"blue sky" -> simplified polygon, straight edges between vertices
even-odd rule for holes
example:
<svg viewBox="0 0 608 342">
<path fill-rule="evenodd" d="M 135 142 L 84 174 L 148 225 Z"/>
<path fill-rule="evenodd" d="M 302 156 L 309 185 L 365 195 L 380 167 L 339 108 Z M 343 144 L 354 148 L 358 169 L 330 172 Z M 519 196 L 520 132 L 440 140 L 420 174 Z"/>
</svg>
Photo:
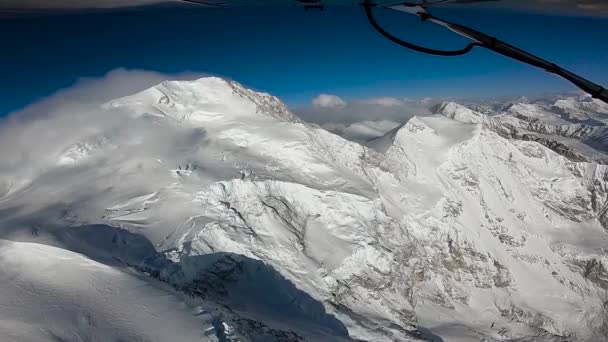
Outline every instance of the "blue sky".
<svg viewBox="0 0 608 342">
<path fill-rule="evenodd" d="M 101 76 L 116 68 L 143 69 L 165 73 L 200 72 L 224 75 L 252 87 L 273 93 L 293 106 L 304 106 L 320 93 L 336 94 L 346 99 L 385 96 L 407 97 L 515 95 L 574 89 L 567 82 L 538 70 L 479 49 L 467 56 L 446 58 L 423 55 L 401 48 L 379 36 L 368 24 L 361 8 L 328 8 L 325 12 L 307 11 L 296 7 L 260 9 L 178 9 L 156 8 L 89 14 L 7 19 L 0 19 L 0 40 L 3 46 L 0 56 L 1 94 L 0 115 L 20 108 L 73 83 L 80 77 Z M 605 35 L 608 30 L 608 19 L 552 16 L 507 12 L 453 9 L 435 12 L 445 18 L 483 30 L 554 61 L 599 83 L 608 84 L 608 46 Z M 416 42 L 438 48 L 461 48 L 466 41 L 448 31 L 401 13 L 384 10 L 378 12 L 378 18 L 391 32 Z"/>
</svg>

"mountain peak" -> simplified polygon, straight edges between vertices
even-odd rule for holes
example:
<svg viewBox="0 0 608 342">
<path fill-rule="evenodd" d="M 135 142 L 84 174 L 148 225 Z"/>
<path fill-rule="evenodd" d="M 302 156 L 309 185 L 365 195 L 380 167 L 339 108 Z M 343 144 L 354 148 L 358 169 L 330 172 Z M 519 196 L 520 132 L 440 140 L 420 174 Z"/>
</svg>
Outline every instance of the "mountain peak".
<svg viewBox="0 0 608 342">
<path fill-rule="evenodd" d="M 465 123 L 481 123 L 483 114 L 472 110 L 464 106 L 454 102 L 443 102 L 432 108 L 432 113 L 440 114 L 454 120 L 459 121 Z"/>
<path fill-rule="evenodd" d="M 166 117 L 180 121 L 194 120 L 199 121 L 206 121 L 221 114 L 240 116 L 249 116 L 257 114 L 289 122 L 302 122 L 297 116 L 289 111 L 286 105 L 277 98 L 267 93 L 258 92 L 245 87 L 237 82 L 217 77 L 204 77 L 194 80 L 174 80 L 164 81 L 150 88 L 135 94 L 111 101 L 104 106 L 111 108 L 125 109 L 137 115 L 145 115 Z"/>
</svg>

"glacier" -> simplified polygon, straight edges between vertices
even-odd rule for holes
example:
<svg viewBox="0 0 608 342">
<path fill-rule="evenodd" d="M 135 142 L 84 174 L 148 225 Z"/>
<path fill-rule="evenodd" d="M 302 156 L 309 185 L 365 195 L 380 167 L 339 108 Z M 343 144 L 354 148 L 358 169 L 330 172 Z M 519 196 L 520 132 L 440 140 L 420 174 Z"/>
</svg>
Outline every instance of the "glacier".
<svg viewBox="0 0 608 342">
<path fill-rule="evenodd" d="M 360 145 L 301 119 L 276 97 L 215 76 L 189 81 L 166 81 L 140 92 L 67 112 L 58 109 L 32 118 L 8 118 L 0 127 L 2 154 L 0 161 L 0 277 L 2 281 L 0 333 L 15 340 L 110 341 L 114 340 L 171 341 L 604 341 L 608 336 L 608 175 L 605 124 L 608 109 L 586 96 L 564 98 L 548 105 L 523 101 L 488 110 L 446 101 L 434 107 L 434 115 L 416 116 L 381 137 Z"/>
</svg>

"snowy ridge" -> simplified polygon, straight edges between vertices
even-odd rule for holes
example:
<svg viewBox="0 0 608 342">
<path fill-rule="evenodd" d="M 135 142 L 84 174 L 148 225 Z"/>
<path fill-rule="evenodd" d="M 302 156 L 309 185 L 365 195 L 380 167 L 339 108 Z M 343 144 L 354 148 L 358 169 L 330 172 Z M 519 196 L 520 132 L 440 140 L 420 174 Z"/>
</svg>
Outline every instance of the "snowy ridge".
<svg viewBox="0 0 608 342">
<path fill-rule="evenodd" d="M 454 102 L 445 102 L 436 106 L 433 110 L 435 113 L 439 113 L 449 118 L 460 122 L 469 123 L 481 123 L 482 121 L 487 120 L 487 116 L 484 115 Z"/>
<path fill-rule="evenodd" d="M 134 95 L 115 100 L 106 105 L 110 108 L 116 108 L 125 107 L 136 108 L 135 113 L 156 116 L 165 116 L 179 121 L 190 120 L 209 120 L 216 116 L 224 114 L 241 115 L 249 115 L 253 113 L 267 115 L 284 121 L 295 122 L 301 121 L 278 99 L 266 93 L 261 93 L 248 89 L 236 82 L 216 77 L 208 77 L 192 81 L 166 81 L 154 87 Z"/>
<path fill-rule="evenodd" d="M 31 305 L 14 305 L 0 320 L 0 333 L 29 340 L 74 339 L 87 337 L 193 341 L 474 341 L 604 341 L 608 335 L 606 247 L 608 240 L 608 168 L 598 163 L 603 153 L 589 139 L 604 135 L 592 125 L 564 123 L 536 104 L 514 104 L 491 116 L 451 102 L 437 106 L 437 116 L 415 117 L 372 143 L 374 149 L 349 141 L 298 119 L 276 98 L 218 78 L 196 80 L 164 82 L 143 92 L 108 102 L 99 110 L 120 120 L 108 124 L 92 113 L 88 119 L 91 136 L 68 135 L 65 143 L 43 145 L 52 154 L 34 166 L 14 164 L 31 146 L 19 145 L 11 156 L 1 160 L 0 238 L 4 239 L 0 277 L 19 280 L 22 286 L 2 290 L 2 298 L 16 298 Z M 68 313 L 48 323 L 33 308 L 50 304 Z M 77 294 L 73 300 L 52 291 Z M 44 293 L 24 288 L 53 288 Z M 36 135 L 36 125 L 23 130 Z M 82 299 L 85 309 L 75 308 Z"/>
<path fill-rule="evenodd" d="M 0 327 L 3 338 L 9 340 L 45 341 L 62 340 L 68 341 L 87 340 L 95 341 L 108 340 L 151 340 L 163 341 L 173 340 L 194 341 L 200 339 L 202 331 L 208 331 L 213 337 L 214 327 L 182 306 L 177 298 L 173 298 L 161 289 L 135 275 L 124 272 L 94 261 L 79 254 L 42 244 L 1 241 L 0 258 L 1 263 L 0 278 L 4 285 L 1 298 Z M 171 317 L 171 329 L 167 329 L 166 320 Z"/>
<path fill-rule="evenodd" d="M 555 102 L 551 108 L 553 110 L 561 114 L 571 120 L 596 122 L 606 123 L 608 112 L 608 104 L 593 98 L 588 93 L 575 98 L 570 98 L 560 99 Z"/>
<path fill-rule="evenodd" d="M 535 141 L 575 161 L 591 161 L 604 164 L 608 163 L 608 129 L 606 125 L 595 126 L 579 123 L 573 123 L 562 119 L 555 113 L 550 112 L 537 105 L 519 103 L 508 106 L 505 112 L 497 112 L 492 115 L 483 114 L 453 102 L 446 102 L 435 107 L 434 112 L 464 123 L 478 123 L 488 127 L 507 138 Z"/>
</svg>

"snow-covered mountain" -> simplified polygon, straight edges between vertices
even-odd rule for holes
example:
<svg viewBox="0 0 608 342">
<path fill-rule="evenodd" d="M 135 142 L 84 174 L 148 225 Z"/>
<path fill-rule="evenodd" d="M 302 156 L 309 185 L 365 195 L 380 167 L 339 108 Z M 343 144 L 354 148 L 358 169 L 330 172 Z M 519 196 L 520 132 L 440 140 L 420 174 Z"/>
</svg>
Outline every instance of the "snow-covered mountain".
<svg viewBox="0 0 608 342">
<path fill-rule="evenodd" d="M 91 108 L 46 113 L 41 117 L 6 122 L 0 129 L 1 145 L 9 146 L 0 159 L 0 276 L 2 283 L 0 333 L 16 340 L 275 341 L 472 341 L 604 341 L 608 336 L 608 255 L 608 166 L 604 166 L 603 131 L 586 123 L 548 122 L 564 118 L 543 112 L 529 104 L 516 104 L 495 115 L 483 114 L 454 103 L 438 105 L 435 116 L 415 117 L 367 146 L 348 141 L 317 126 L 303 122 L 274 97 L 247 89 L 236 82 L 211 77 L 192 81 L 173 81 Z M 566 151 L 546 141 L 564 144 Z"/>
<path fill-rule="evenodd" d="M 600 120 L 608 119 L 608 105 L 603 104 L 606 109 L 606 114 L 595 112 L 595 119 L 581 120 L 563 116 L 563 106 L 567 103 L 573 108 L 579 108 L 587 106 L 587 97 L 580 97 L 583 103 L 573 98 L 557 100 L 554 105 L 548 106 L 524 103 L 510 103 L 501 110 L 483 113 L 454 102 L 444 102 L 432 108 L 434 112 L 461 122 L 481 124 L 504 137 L 512 139 L 535 141 L 575 161 L 596 162 L 602 164 L 608 164 L 608 126 Z M 594 100 L 593 104 L 600 106 L 599 101 Z M 557 110 L 557 105 L 561 105 L 561 109 Z"/>
</svg>

